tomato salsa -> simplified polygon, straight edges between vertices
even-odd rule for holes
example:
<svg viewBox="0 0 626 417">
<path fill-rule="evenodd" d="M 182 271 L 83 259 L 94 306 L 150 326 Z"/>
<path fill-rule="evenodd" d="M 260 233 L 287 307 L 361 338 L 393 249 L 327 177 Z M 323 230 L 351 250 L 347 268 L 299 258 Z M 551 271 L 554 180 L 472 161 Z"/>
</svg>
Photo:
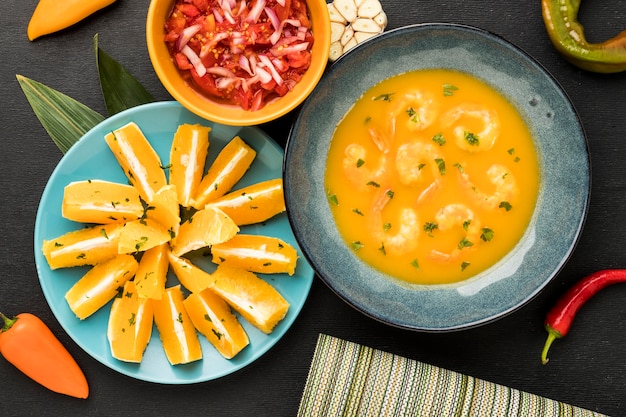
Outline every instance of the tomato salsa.
<svg viewBox="0 0 626 417">
<path fill-rule="evenodd" d="M 165 25 L 165 41 L 176 65 L 191 86 L 211 98 L 252 111 L 260 109 L 269 102 L 288 93 L 298 83 L 310 64 L 313 36 L 305 0 L 177 0 Z"/>
</svg>

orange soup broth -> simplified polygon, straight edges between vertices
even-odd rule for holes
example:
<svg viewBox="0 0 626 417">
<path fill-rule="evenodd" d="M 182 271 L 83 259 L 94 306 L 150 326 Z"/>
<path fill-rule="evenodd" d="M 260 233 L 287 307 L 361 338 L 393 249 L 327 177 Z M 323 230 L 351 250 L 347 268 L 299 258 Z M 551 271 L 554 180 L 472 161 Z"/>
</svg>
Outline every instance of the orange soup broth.
<svg viewBox="0 0 626 417">
<path fill-rule="evenodd" d="M 437 284 L 457 282 L 469 278 L 490 267 L 505 256 L 520 240 L 532 216 L 538 193 L 540 177 L 537 154 L 528 128 L 516 109 L 497 91 L 472 76 L 450 70 L 421 70 L 392 77 L 373 87 L 360 98 L 337 126 L 328 153 L 325 183 L 330 205 L 339 231 L 348 246 L 367 263 L 383 272 L 407 282 L 421 284 Z M 468 103 L 492 110 L 498 115 L 499 135 L 490 149 L 475 150 L 472 146 L 460 148 L 452 130 L 461 123 L 467 132 L 481 132 L 486 125 L 477 117 L 465 117 L 450 125 L 444 116 L 453 110 Z M 460 215 L 453 226 L 443 229 L 437 220 L 437 213 L 442 207 L 460 203 L 474 214 L 471 221 Z M 504 196 L 487 176 L 487 170 L 495 164 L 502 166 L 508 178 L 514 178 L 517 191 Z M 417 142 L 421 143 L 407 165 L 411 167 L 419 166 L 419 178 L 406 182 L 406 166 L 398 168 L 398 161 L 407 161 L 397 156 L 399 147 Z M 437 108 L 428 117 L 435 115 L 431 124 L 417 129 L 410 128 L 409 113 L 420 107 Z M 434 104 L 426 106 L 416 100 L 403 101 L 404 93 L 417 90 L 433 100 Z M 356 156 L 346 149 L 357 143 L 363 152 Z M 487 207 L 487 199 L 497 201 L 496 207 Z M 405 216 L 408 208 L 417 217 Z M 478 135 L 480 145 L 487 143 Z M 404 227 L 401 218 L 405 212 Z"/>
</svg>

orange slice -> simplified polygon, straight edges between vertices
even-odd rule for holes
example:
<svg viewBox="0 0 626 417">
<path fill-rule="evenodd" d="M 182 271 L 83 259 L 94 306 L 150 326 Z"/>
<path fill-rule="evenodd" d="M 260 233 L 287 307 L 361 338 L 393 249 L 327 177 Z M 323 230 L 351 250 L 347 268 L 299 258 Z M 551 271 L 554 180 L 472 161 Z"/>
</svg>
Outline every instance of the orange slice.
<svg viewBox="0 0 626 417">
<path fill-rule="evenodd" d="M 207 338 L 210 343 L 216 348 L 221 355 L 228 359 L 232 358 L 249 344 L 248 336 L 235 315 L 231 311 L 229 305 L 221 298 L 209 290 L 205 290 L 199 293 L 194 293 L 188 296 L 184 301 L 184 305 L 196 329 Z"/>
<path fill-rule="evenodd" d="M 188 259 L 177 257 L 170 252 L 168 255 L 169 263 L 174 273 L 182 285 L 189 291 L 193 293 L 200 292 L 209 287 L 213 284 L 213 279 L 210 274 L 193 264 Z"/>
<path fill-rule="evenodd" d="M 139 127 L 133 121 L 106 135 L 105 140 L 111 150 L 131 183 L 137 189 L 144 200 L 150 202 L 157 191 L 167 183 L 165 174 L 159 157 L 148 141 Z"/>
<path fill-rule="evenodd" d="M 144 210 L 137 190 L 133 186 L 100 180 L 73 181 L 64 188 L 64 194 L 62 204 L 62 216 L 75 222 L 102 224 L 121 222 L 141 218 Z"/>
<path fill-rule="evenodd" d="M 178 236 L 172 241 L 172 253 L 176 256 L 180 256 L 191 251 L 206 247 L 229 240 L 238 233 L 239 227 L 225 214 L 219 209 L 212 207 L 208 207 L 205 209 L 195 212 L 191 218 L 180 226 Z"/>
<path fill-rule="evenodd" d="M 118 294 L 119 289 L 123 287 L 128 280 L 133 277 L 137 269 L 138 264 L 134 257 L 129 255 L 119 255 L 109 260 L 96 265 L 91 269 L 68 290 L 65 296 L 70 308 L 80 320 L 85 319 L 94 313 L 106 304 Z"/>
<path fill-rule="evenodd" d="M 165 288 L 169 263 L 168 258 L 169 249 L 168 245 L 164 243 L 148 250 L 143 253 L 134 279 L 137 293 L 142 298 L 161 299 Z"/>
<path fill-rule="evenodd" d="M 121 231 L 118 246 L 118 253 L 128 254 L 133 253 L 146 251 L 152 248 L 160 245 L 169 242 L 171 238 L 171 234 L 162 226 L 153 220 L 147 219 L 137 220 L 125 223 Z"/>
<path fill-rule="evenodd" d="M 222 243 L 213 245 L 211 249 L 212 257 L 213 262 L 217 264 L 227 264 L 231 266 L 243 268 L 252 272 L 265 273 L 287 273 L 292 276 L 295 271 L 298 256 L 295 248 L 282 240 L 274 237 L 257 235 L 238 234 L 229 240 Z"/>
<path fill-rule="evenodd" d="M 273 179 L 251 185 L 232 192 L 214 200 L 208 204 L 214 207 L 218 207 L 232 219 L 238 226 L 252 224 L 262 222 L 284 211 L 285 207 L 282 179 Z"/>
<path fill-rule="evenodd" d="M 180 208 L 178 203 L 177 188 L 173 185 L 166 185 L 156 192 L 146 211 L 146 217 L 159 223 L 170 235 L 172 239 L 177 235 L 180 225 Z"/>
<path fill-rule="evenodd" d="M 170 152 L 169 183 L 175 185 L 178 190 L 178 201 L 182 206 L 187 207 L 191 206 L 191 202 L 202 179 L 209 146 L 209 134 L 211 128 L 199 125 L 183 124 L 178 127 L 174 135 Z"/>
<path fill-rule="evenodd" d="M 202 352 L 199 340 L 194 326 L 186 311 L 183 303 L 184 297 L 179 285 L 165 289 L 162 300 L 152 300 L 154 315 L 154 320 L 159 333 L 164 351 L 169 362 L 173 365 L 189 363 L 198 360 L 202 359 Z"/>
<path fill-rule="evenodd" d="M 256 151 L 246 144 L 240 137 L 236 136 L 222 149 L 208 170 L 207 174 L 203 178 L 198 188 L 196 195 L 192 204 L 196 209 L 202 209 L 210 201 L 220 197 L 230 191 L 235 184 L 240 180 L 250 167 L 256 155 Z"/>
<path fill-rule="evenodd" d="M 267 334 L 271 333 L 277 323 L 285 317 L 289 308 L 289 304 L 277 290 L 268 283 L 253 273 L 240 268 L 236 268 L 223 265 L 219 265 L 212 275 L 214 283 L 210 290 L 221 297 L 234 309 L 251 324 Z"/>
<path fill-rule="evenodd" d="M 88 265 L 94 265 L 112 258 L 118 254 L 118 243 L 123 224 L 117 222 L 116 224 L 100 225 L 69 232 L 52 240 L 44 240 L 42 247 L 42 251 L 48 262 L 51 269 Z"/>
<path fill-rule="evenodd" d="M 127 281 L 122 292 L 114 300 L 111 307 L 107 329 L 107 335 L 112 356 L 121 361 L 137 363 L 141 362 L 152 333 L 153 321 L 153 308 L 150 299 L 140 297 L 133 281 Z"/>
</svg>

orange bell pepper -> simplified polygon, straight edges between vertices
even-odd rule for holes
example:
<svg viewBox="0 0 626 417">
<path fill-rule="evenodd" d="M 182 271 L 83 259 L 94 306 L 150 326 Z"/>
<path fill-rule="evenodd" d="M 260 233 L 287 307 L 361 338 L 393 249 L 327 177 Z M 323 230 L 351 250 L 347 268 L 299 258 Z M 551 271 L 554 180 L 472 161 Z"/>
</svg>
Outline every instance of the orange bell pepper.
<svg viewBox="0 0 626 417">
<path fill-rule="evenodd" d="M 55 392 L 78 398 L 88 398 L 89 388 L 86 378 L 79 366 L 71 355 L 42 320 L 32 314 L 26 313 L 19 314 L 15 317 L 9 318 L 0 312 L 0 317 L 5 324 L 0 331 L 0 353 L 11 363 L 27 376 L 47 388 Z"/>
<path fill-rule="evenodd" d="M 104 8 L 115 2 L 115 0 L 66 0 L 62 1 L 52 0 L 40 0 L 35 9 L 28 26 L 27 31 L 28 38 L 32 41 L 38 37 L 46 35 L 65 29 L 74 24 L 84 19 L 95 12 Z"/>
</svg>

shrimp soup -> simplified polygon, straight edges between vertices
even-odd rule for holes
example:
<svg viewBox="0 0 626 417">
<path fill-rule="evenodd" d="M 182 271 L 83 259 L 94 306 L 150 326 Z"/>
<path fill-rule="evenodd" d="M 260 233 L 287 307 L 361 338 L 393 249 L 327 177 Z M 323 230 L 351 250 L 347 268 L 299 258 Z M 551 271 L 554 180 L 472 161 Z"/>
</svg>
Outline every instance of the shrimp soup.
<svg viewBox="0 0 626 417">
<path fill-rule="evenodd" d="M 490 267 L 503 257 L 518 243 L 531 219 L 539 189 L 539 168 L 537 155 L 529 129 L 513 105 L 490 86 L 469 75 L 454 71 L 437 69 L 414 71 L 389 78 L 368 90 L 346 114 L 335 130 L 328 154 L 325 183 L 329 203 L 339 231 L 348 246 L 364 261 L 387 274 L 412 283 L 425 284 L 451 283 L 466 279 Z"/>
</svg>

